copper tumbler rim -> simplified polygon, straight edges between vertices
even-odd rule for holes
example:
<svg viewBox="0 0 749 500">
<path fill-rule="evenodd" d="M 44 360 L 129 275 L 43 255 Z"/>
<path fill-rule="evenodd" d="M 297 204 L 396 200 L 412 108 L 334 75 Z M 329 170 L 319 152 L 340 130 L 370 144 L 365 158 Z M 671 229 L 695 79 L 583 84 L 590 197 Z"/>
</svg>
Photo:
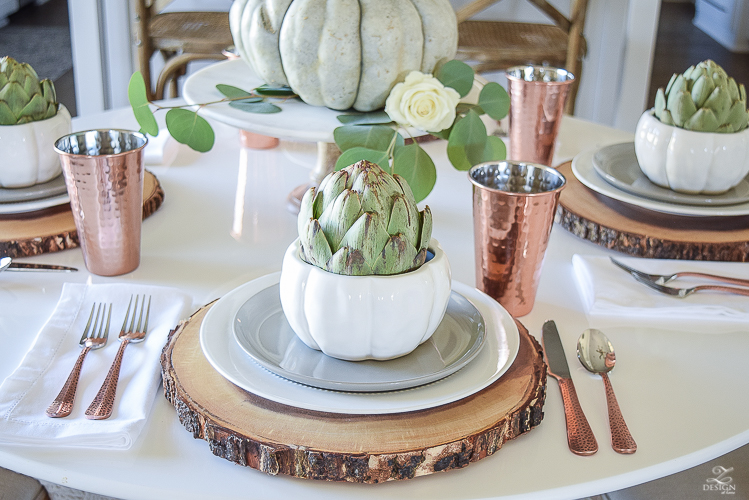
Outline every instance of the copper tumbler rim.
<svg viewBox="0 0 749 500">
<path fill-rule="evenodd" d="M 565 177 L 558 170 L 543 164 L 530 162 L 511 160 L 503 160 L 501 161 L 494 161 L 479 163 L 472 167 L 468 172 L 468 176 L 471 183 L 475 186 L 479 188 L 509 196 L 528 197 L 546 196 L 552 193 L 560 191 L 565 187 L 567 182 Z M 481 183 L 474 178 L 474 173 L 490 165 L 504 166 L 529 166 L 541 170 L 558 178 L 561 182 L 556 188 L 537 192 L 517 192 L 498 188 Z"/>
<path fill-rule="evenodd" d="M 140 132 L 126 129 L 92 129 L 69 133 L 55 140 L 54 145 L 54 149 L 58 154 L 66 156 L 86 158 L 109 157 L 116 157 L 144 149 L 147 145 L 149 141 L 146 135 Z M 73 153 L 62 148 L 63 141 L 68 140 L 77 136 L 84 136 L 89 133 L 108 134 L 111 132 L 116 132 L 122 135 L 130 135 L 142 140 L 142 144 L 137 147 L 116 153 L 96 154 Z"/>
<path fill-rule="evenodd" d="M 527 65 L 519 65 L 511 67 L 505 70 L 505 75 L 508 80 L 523 82 L 530 84 L 539 84 L 557 86 L 561 86 L 568 85 L 576 79 L 575 75 L 566 69 L 550 66 L 526 64 Z M 537 80 L 533 79 L 529 80 L 522 76 L 522 72 L 527 69 L 531 69 L 531 74 L 535 75 L 537 71 L 543 74 L 550 73 L 554 73 L 565 78 L 564 79 L 547 81 L 543 80 Z"/>
</svg>

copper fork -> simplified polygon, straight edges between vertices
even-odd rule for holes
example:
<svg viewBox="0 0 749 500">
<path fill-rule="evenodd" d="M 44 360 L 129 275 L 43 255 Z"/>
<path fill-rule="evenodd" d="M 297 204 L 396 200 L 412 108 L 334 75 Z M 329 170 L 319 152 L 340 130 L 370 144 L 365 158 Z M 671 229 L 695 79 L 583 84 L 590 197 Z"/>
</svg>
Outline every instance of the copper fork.
<svg viewBox="0 0 749 500">
<path fill-rule="evenodd" d="M 79 344 L 83 348 L 70 374 L 58 395 L 46 410 L 46 416 L 56 418 L 68 416 L 72 410 L 80 374 L 84 360 L 89 351 L 98 349 L 106 345 L 110 323 L 112 306 L 111 302 L 107 313 L 106 304 L 99 303 L 97 308 L 96 302 L 93 306 Z M 106 327 L 105 324 L 105 313 L 106 315 Z"/>
<path fill-rule="evenodd" d="M 109 418 L 112 414 L 121 364 L 125 349 L 129 343 L 137 343 L 143 341 L 147 333 L 151 302 L 151 296 L 148 297 L 148 305 L 146 306 L 146 296 L 143 295 L 140 305 L 140 312 L 138 308 L 140 296 L 131 296 L 119 337 L 121 344 L 110 369 L 101 388 L 85 413 L 86 418 L 98 420 Z M 130 317 L 131 306 L 133 306 L 133 297 L 136 300 Z M 131 322 L 128 328 L 128 318 Z M 137 326 L 135 322 L 137 316 Z"/>
</svg>

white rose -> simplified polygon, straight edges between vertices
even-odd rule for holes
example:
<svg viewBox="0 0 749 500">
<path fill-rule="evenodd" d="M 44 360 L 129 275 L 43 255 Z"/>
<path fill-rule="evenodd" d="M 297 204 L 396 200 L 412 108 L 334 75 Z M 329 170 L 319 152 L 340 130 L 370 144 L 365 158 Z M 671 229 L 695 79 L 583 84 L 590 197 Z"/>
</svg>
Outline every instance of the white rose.
<svg viewBox="0 0 749 500">
<path fill-rule="evenodd" d="M 455 119 L 456 115 L 456 107 L 460 99 L 458 92 L 449 87 L 445 87 L 440 81 L 432 76 L 413 70 L 405 79 L 405 81 L 394 86 L 386 100 L 385 111 L 392 120 L 403 126 L 411 126 L 429 132 L 438 132 L 450 127 Z"/>
</svg>

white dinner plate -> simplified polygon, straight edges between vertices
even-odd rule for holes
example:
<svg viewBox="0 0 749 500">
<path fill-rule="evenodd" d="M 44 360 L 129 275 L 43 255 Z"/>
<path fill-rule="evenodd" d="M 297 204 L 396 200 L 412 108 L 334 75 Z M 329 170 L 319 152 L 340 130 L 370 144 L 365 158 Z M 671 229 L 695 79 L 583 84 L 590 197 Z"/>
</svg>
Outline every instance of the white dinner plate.
<svg viewBox="0 0 749 500">
<path fill-rule="evenodd" d="M 707 195 L 682 193 L 656 185 L 650 181 L 640 168 L 635 151 L 634 142 L 611 145 L 600 149 L 593 155 L 593 165 L 597 173 L 615 187 L 641 197 L 663 202 L 699 206 L 711 206 L 732 205 L 749 202 L 749 181 L 745 178 L 735 187 L 722 194 Z"/>
<path fill-rule="evenodd" d="M 239 309 L 233 321 L 233 330 L 239 346 L 254 360 L 272 373 L 302 384 L 325 389 L 354 392 L 373 392 L 399 390 L 426 384 L 448 376 L 464 367 L 477 356 L 485 341 L 485 322 L 473 304 L 457 292 L 452 292 L 444 318 L 431 337 L 408 355 L 385 361 L 368 360 L 364 361 L 347 361 L 331 357 L 304 344 L 294 332 L 285 316 L 280 302 L 279 285 L 275 284 L 259 291 L 245 302 Z"/>
<path fill-rule="evenodd" d="M 608 182 L 596 172 L 593 161 L 596 149 L 592 149 L 578 154 L 572 161 L 572 170 L 577 179 L 588 188 L 600 194 L 622 202 L 650 210 L 665 213 L 686 216 L 708 217 L 719 216 L 738 216 L 749 215 L 749 202 L 732 205 L 720 206 L 695 206 L 664 202 L 650 199 L 619 189 Z"/>
<path fill-rule="evenodd" d="M 232 326 L 236 314 L 249 298 L 279 281 L 280 273 L 274 273 L 249 282 L 228 293 L 213 305 L 204 318 L 200 330 L 200 346 L 209 363 L 225 378 L 236 385 L 259 396 L 279 403 L 310 410 L 347 414 L 385 414 L 412 411 L 435 407 L 459 400 L 483 389 L 501 377 L 515 360 L 519 347 L 519 332 L 511 316 L 495 301 L 481 292 L 464 284 L 453 282 L 453 289 L 472 303 L 484 318 L 486 333 L 485 345 L 469 364 L 446 378 L 414 388 L 384 392 L 343 392 L 316 388 L 294 382 L 271 373 L 252 360 L 239 346 L 235 340 Z"/>
<path fill-rule="evenodd" d="M 66 191 L 64 194 L 48 198 L 12 203 L 0 203 L 0 214 L 15 214 L 31 212 L 69 203 L 70 199 Z"/>
<path fill-rule="evenodd" d="M 40 200 L 59 196 L 67 193 L 64 176 L 61 174 L 56 177 L 46 182 L 26 187 L 18 188 L 0 188 L 0 204 L 24 202 L 35 200 Z"/>
</svg>

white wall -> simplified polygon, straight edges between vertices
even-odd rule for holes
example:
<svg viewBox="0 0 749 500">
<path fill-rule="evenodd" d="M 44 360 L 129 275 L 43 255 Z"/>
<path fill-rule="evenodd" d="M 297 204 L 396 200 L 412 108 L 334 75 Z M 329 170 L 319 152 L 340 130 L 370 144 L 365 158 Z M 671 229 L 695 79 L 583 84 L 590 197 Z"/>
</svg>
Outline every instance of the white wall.
<svg viewBox="0 0 749 500">
<path fill-rule="evenodd" d="M 585 34 L 588 44 L 588 53 L 583 63 L 583 72 L 576 107 L 576 116 L 625 130 L 634 131 L 637 120 L 646 106 L 651 64 L 661 0 L 589 0 Z M 82 115 L 127 105 L 126 89 L 130 74 L 136 69 L 131 31 L 132 14 L 123 0 L 69 0 L 78 111 Z M 515 20 L 525 22 L 547 22 L 545 16 L 525 0 L 502 0 L 475 18 Z M 217 10 L 217 6 L 227 8 L 231 0 L 177 0 L 169 6 L 169 10 Z M 560 11 L 567 14 L 569 10 L 569 0 L 550 0 Z M 456 10 L 471 0 L 450 0 Z"/>
</svg>

